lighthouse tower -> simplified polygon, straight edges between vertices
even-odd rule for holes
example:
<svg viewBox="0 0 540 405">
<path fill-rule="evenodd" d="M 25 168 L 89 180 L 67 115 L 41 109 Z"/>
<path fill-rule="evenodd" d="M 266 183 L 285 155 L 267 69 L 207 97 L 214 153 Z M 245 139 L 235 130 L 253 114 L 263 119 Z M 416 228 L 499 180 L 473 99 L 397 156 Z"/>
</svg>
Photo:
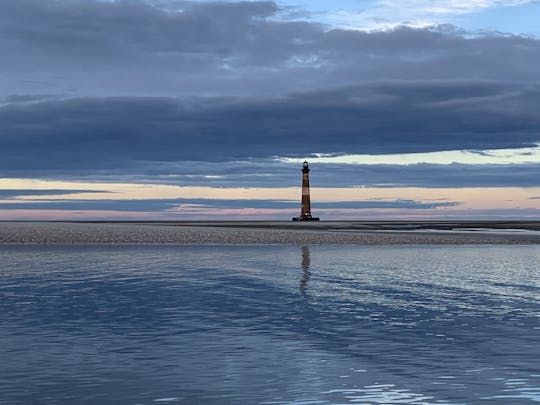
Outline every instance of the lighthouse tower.
<svg viewBox="0 0 540 405">
<path fill-rule="evenodd" d="M 310 169 L 307 161 L 304 161 L 302 171 L 302 192 L 301 215 L 292 219 L 294 221 L 319 221 L 319 218 L 312 217 L 311 212 L 310 196 L 309 177 L 309 173 Z"/>
</svg>

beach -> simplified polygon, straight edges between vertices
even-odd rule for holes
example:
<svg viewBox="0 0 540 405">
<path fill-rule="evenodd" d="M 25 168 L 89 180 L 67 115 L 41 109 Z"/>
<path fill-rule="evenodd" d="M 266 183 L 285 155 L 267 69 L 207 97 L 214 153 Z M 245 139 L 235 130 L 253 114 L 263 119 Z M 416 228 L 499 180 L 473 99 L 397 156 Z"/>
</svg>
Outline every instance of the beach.
<svg viewBox="0 0 540 405">
<path fill-rule="evenodd" d="M 326 222 L 293 224 L 289 222 L 183 222 L 137 223 L 122 222 L 108 223 L 73 222 L 0 222 L 0 245 L 17 244 L 149 244 L 345 244 L 372 245 L 462 245 L 466 244 L 495 245 L 540 244 L 540 234 L 537 223 L 438 223 Z"/>
</svg>

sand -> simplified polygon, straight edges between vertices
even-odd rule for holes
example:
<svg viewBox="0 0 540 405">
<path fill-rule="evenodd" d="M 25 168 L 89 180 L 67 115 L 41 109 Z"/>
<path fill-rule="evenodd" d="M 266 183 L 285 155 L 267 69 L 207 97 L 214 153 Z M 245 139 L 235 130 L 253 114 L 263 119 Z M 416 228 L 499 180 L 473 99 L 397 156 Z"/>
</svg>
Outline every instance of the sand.
<svg viewBox="0 0 540 405">
<path fill-rule="evenodd" d="M 428 244 L 460 245 L 467 244 L 507 245 L 516 244 L 540 244 L 540 235 L 521 234 L 515 235 L 493 235 L 481 232 L 475 232 L 471 234 L 445 233 L 449 231 L 426 228 L 414 231 L 402 231 L 403 225 L 397 226 L 398 230 L 388 229 L 388 225 L 382 229 L 366 229 L 356 224 L 348 226 L 344 223 L 334 227 L 327 223 L 290 225 L 290 223 L 164 223 L 98 223 L 24 222 L 0 222 L 0 245 L 19 244 L 195 244 L 348 244 L 371 245 Z"/>
</svg>

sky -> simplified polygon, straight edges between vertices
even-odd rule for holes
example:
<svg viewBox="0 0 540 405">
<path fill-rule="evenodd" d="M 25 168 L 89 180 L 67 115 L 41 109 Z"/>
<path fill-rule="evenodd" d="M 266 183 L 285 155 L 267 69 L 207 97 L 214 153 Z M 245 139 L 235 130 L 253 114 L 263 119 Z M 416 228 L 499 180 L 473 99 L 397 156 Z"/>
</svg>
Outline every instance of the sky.
<svg viewBox="0 0 540 405">
<path fill-rule="evenodd" d="M 540 211 L 540 30 L 540 2 L 532 0 L 296 0 L 278 1 L 88 0 L 3 0 L 0 9 L 0 220 L 165 220 L 232 219 L 289 220 L 300 213 L 301 164 L 310 161 L 313 215 L 325 220 L 406 219 L 538 219 Z"/>
</svg>

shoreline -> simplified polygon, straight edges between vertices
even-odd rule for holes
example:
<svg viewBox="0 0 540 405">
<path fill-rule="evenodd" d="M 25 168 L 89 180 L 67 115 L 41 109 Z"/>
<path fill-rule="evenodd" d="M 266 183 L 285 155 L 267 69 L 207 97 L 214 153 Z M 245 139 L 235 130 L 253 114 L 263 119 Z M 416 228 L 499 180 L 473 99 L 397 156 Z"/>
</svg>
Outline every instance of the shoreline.
<svg viewBox="0 0 540 405">
<path fill-rule="evenodd" d="M 267 244 L 345 244 L 368 245 L 540 245 L 539 223 L 528 221 L 524 227 L 516 228 L 516 222 L 509 223 L 509 228 L 486 227 L 487 222 L 460 222 L 468 226 L 455 227 L 456 222 L 445 222 L 442 230 L 434 223 L 422 222 L 418 228 L 417 222 L 406 223 L 374 222 L 326 222 L 292 225 L 285 222 L 206 222 L 111 222 L 0 222 L 0 245 L 116 245 L 161 244 L 177 245 L 188 244 L 240 245 Z M 444 229 L 454 223 L 454 230 Z M 495 232 L 487 232 L 493 228 Z M 510 231 L 504 234 L 505 229 Z M 482 226 L 469 226 L 473 224 Z"/>
</svg>

